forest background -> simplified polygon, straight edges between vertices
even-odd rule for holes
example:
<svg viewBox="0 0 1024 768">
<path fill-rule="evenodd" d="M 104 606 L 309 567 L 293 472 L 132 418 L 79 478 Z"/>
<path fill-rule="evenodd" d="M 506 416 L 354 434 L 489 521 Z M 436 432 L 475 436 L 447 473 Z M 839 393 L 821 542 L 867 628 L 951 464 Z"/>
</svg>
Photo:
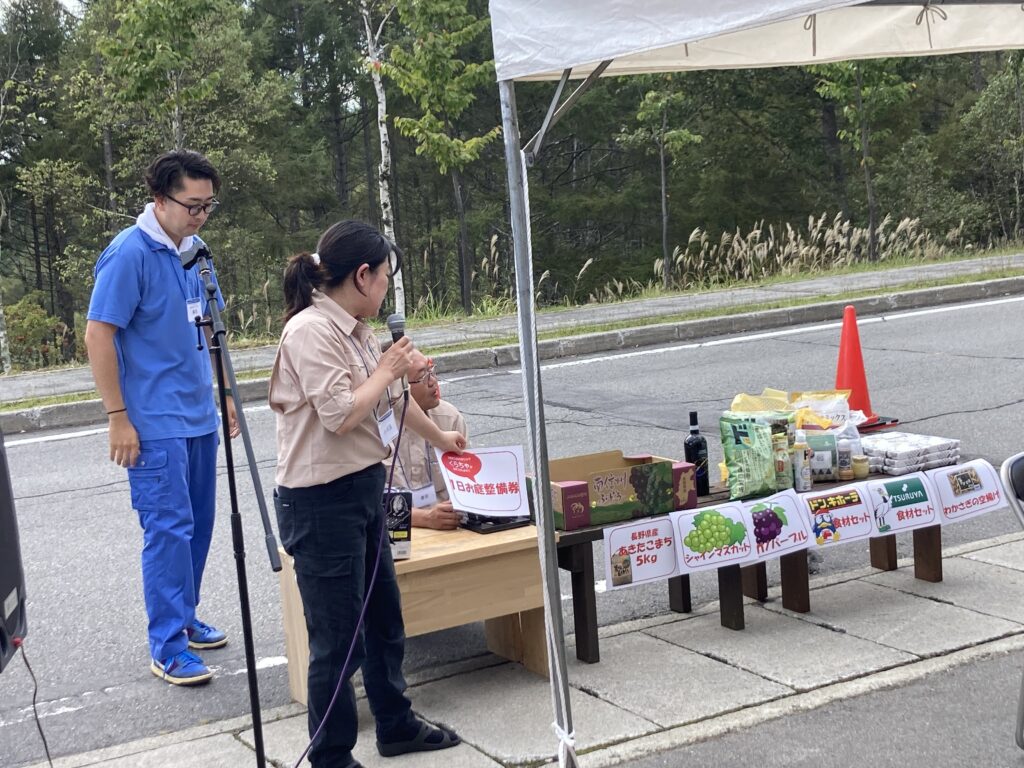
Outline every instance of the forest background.
<svg viewBox="0 0 1024 768">
<path fill-rule="evenodd" d="M 291 253 L 314 250 L 318 234 L 339 218 L 361 218 L 392 232 L 404 253 L 404 304 L 413 319 L 513 311 L 514 277 L 497 91 L 485 0 L 115 0 L 90 0 L 67 7 L 58 0 L 9 0 L 0 11 L 0 366 L 6 372 L 84 361 L 81 339 L 96 258 L 115 233 L 132 223 L 147 200 L 141 174 L 154 155 L 181 146 L 205 153 L 222 172 L 221 207 L 202 231 L 213 252 L 235 339 L 271 342 L 280 328 L 282 267 Z M 1024 58 L 1019 51 L 789 68 L 601 79 L 551 134 L 530 178 L 539 305 L 564 305 L 751 281 L 880 261 L 932 259 L 1012 245 L 1024 239 Z M 541 124 L 554 84 L 518 84 L 519 115 L 526 135 Z"/>
</svg>

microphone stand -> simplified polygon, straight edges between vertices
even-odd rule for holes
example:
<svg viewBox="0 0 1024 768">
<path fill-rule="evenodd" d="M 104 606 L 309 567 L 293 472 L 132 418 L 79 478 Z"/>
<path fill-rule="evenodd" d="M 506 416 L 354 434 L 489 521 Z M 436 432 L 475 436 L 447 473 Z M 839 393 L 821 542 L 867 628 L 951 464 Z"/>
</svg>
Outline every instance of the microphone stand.
<svg viewBox="0 0 1024 768">
<path fill-rule="evenodd" d="M 208 249 L 201 248 L 196 261 L 206 290 L 210 317 L 209 321 L 197 317 L 198 348 L 202 350 L 203 326 L 210 327 L 212 331 L 210 350 L 213 354 L 217 380 L 231 509 L 230 518 L 239 592 L 244 644 L 257 765 L 261 768 L 266 766 L 250 605 L 245 559 L 245 549 L 241 516 L 239 512 L 228 414 L 225 373 L 233 392 L 237 392 L 237 385 L 226 343 L 226 330 L 217 302 L 217 287 L 213 281 Z M 275 537 L 271 526 L 243 409 L 240 403 L 235 407 L 265 532 L 265 540 L 272 569 L 276 572 L 282 570 Z"/>
</svg>

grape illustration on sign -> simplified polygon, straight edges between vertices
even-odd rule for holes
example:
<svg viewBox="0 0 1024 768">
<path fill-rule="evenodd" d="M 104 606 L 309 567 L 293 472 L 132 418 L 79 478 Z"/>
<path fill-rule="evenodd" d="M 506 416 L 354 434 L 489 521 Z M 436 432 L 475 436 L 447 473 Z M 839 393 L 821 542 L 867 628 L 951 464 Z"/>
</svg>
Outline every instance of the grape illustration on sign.
<svg viewBox="0 0 1024 768">
<path fill-rule="evenodd" d="M 810 528 L 798 495 L 793 490 L 787 490 L 770 497 L 748 504 L 747 509 L 753 522 L 755 542 L 757 554 L 760 559 L 771 559 L 790 552 L 806 549 L 812 541 Z"/>
<path fill-rule="evenodd" d="M 680 540 L 682 569 L 689 571 L 707 570 L 750 561 L 756 559 L 756 551 L 752 534 L 754 523 L 739 504 L 727 504 L 693 511 L 676 512 L 671 515 Z"/>
</svg>

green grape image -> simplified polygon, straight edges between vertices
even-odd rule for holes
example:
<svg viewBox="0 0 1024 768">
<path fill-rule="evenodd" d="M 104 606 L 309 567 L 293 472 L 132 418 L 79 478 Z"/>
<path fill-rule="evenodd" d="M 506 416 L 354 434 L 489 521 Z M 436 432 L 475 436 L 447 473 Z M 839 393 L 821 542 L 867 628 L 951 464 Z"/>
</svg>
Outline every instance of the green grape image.
<svg viewBox="0 0 1024 768">
<path fill-rule="evenodd" d="M 746 527 L 741 523 L 724 516 L 717 510 L 712 509 L 697 514 L 693 519 L 693 528 L 684 539 L 684 543 L 689 549 L 702 554 L 741 542 L 746 537 Z"/>
</svg>

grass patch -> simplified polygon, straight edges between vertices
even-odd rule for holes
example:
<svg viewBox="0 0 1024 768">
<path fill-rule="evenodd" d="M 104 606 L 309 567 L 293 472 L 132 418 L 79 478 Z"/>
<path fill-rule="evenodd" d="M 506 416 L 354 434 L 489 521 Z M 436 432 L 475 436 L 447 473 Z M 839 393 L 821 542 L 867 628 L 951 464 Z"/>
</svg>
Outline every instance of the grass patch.
<svg viewBox="0 0 1024 768">
<path fill-rule="evenodd" d="M 615 322 L 580 325 L 540 332 L 537 337 L 542 341 L 580 335 L 621 330 L 631 328 L 737 315 L 751 312 L 791 308 L 826 302 L 848 300 L 883 295 L 897 290 L 901 291 L 943 287 L 953 285 L 1024 276 L 1024 269 L 997 269 L 970 275 L 968 281 L 962 275 L 927 281 L 914 281 L 882 290 L 875 288 L 767 302 L 697 310 L 668 315 L 646 316 Z M 78 402 L 98 398 L 98 392 L 92 391 L 32 398 L 0 404 L 0 414 L 50 405 Z M 509 334 L 488 339 L 451 345 L 422 348 L 425 354 L 434 355 L 517 344 L 519 335 Z M 248 381 L 269 378 L 270 369 L 236 371 L 237 381 Z M 752 283 L 743 283 L 743 287 L 752 287 Z M 237 343 L 232 348 L 240 348 Z"/>
</svg>

